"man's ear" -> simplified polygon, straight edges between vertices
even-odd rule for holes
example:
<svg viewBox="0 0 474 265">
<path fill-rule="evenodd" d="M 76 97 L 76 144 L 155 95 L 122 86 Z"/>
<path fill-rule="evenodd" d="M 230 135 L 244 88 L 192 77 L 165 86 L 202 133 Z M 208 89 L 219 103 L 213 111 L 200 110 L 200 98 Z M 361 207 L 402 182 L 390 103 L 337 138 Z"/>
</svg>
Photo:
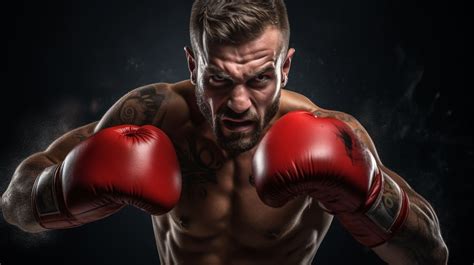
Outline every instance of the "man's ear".
<svg viewBox="0 0 474 265">
<path fill-rule="evenodd" d="M 188 67 L 188 69 L 190 73 L 190 79 L 192 84 L 195 84 L 196 80 L 196 62 L 195 60 L 193 51 L 189 47 L 185 46 L 184 49 L 187 61 Z"/>
<path fill-rule="evenodd" d="M 288 81 L 288 77 L 290 70 L 291 66 L 291 62 L 294 54 L 295 53 L 295 49 L 294 48 L 290 48 L 287 53 L 282 69 L 282 77 L 281 79 L 282 83 L 282 87 L 285 87 Z"/>
</svg>

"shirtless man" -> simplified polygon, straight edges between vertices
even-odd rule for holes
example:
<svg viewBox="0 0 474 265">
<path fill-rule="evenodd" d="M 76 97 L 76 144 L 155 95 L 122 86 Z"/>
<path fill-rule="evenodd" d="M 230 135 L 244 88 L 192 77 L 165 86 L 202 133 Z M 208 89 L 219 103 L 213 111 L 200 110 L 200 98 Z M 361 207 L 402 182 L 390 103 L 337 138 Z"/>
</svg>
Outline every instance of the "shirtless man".
<svg viewBox="0 0 474 265">
<path fill-rule="evenodd" d="M 18 166 L 8 188 L 1 198 L 5 220 L 25 231 L 34 232 L 78 226 L 104 218 L 118 211 L 125 205 L 133 205 L 151 214 L 160 260 L 164 264 L 310 264 L 334 217 L 361 243 L 372 248 L 379 257 L 390 264 L 446 264 L 448 252 L 440 233 L 438 220 L 430 204 L 418 194 L 398 175 L 383 165 L 369 136 L 360 123 L 348 114 L 320 108 L 302 95 L 284 89 L 287 82 L 294 50 L 288 47 L 290 31 L 284 1 L 210 1 L 196 0 L 191 15 L 190 32 L 192 48 L 184 48 L 191 79 L 174 84 L 157 83 L 135 89 L 124 96 L 98 121 L 73 130 L 56 140 L 44 151 L 31 155 Z"/>
</svg>

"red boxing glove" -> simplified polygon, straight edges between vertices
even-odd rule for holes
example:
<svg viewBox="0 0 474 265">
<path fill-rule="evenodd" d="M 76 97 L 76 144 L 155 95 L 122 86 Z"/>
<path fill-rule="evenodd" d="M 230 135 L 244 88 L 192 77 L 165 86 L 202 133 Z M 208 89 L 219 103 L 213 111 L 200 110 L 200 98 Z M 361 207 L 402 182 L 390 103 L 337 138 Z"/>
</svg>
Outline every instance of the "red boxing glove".
<svg viewBox="0 0 474 265">
<path fill-rule="evenodd" d="M 358 140 L 350 127 L 342 121 L 332 118 L 320 118 L 311 113 L 303 111 L 296 111 L 286 115 L 278 120 L 269 130 L 262 140 L 257 149 L 253 160 L 253 166 L 256 188 L 259 195 L 263 202 L 274 207 L 279 207 L 298 195 L 309 194 L 322 203 L 327 210 L 338 217 L 341 222 L 352 234 L 358 241 L 367 246 L 373 247 L 387 241 L 403 223 L 408 213 L 408 204 L 407 197 L 403 191 L 395 182 L 378 168 L 375 159 L 368 149 Z"/>
<path fill-rule="evenodd" d="M 122 125 L 102 130 L 79 144 L 68 154 L 61 165 L 56 165 L 46 169 L 37 179 L 32 189 L 32 201 L 34 213 L 39 224 L 48 229 L 67 228 L 77 226 L 104 218 L 118 211 L 127 204 L 135 206 L 151 214 L 162 214 L 172 209 L 178 202 L 181 190 L 181 176 L 177 159 L 173 145 L 167 136 L 159 129 L 151 125 L 141 126 Z"/>
</svg>

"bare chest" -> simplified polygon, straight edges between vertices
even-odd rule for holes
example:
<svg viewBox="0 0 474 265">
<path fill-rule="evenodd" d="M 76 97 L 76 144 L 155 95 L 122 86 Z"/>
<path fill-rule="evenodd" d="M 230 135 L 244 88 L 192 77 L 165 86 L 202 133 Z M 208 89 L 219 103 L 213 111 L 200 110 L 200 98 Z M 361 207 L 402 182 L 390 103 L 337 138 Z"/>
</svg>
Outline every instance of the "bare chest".
<svg viewBox="0 0 474 265">
<path fill-rule="evenodd" d="M 280 239 L 305 228 L 311 201 L 306 197 L 297 198 L 281 208 L 272 208 L 262 203 L 257 194 L 254 184 L 251 165 L 253 150 L 231 159 L 225 159 L 220 150 L 212 141 L 203 138 L 189 137 L 180 140 L 177 145 L 177 149 L 183 180 L 183 189 L 179 204 L 168 214 L 168 220 L 172 229 L 183 238 L 183 244 L 186 238 L 207 240 L 220 239 L 231 240 L 234 244 L 252 247 L 270 246 Z M 216 240 L 220 244 L 224 243 L 220 240 Z"/>
</svg>

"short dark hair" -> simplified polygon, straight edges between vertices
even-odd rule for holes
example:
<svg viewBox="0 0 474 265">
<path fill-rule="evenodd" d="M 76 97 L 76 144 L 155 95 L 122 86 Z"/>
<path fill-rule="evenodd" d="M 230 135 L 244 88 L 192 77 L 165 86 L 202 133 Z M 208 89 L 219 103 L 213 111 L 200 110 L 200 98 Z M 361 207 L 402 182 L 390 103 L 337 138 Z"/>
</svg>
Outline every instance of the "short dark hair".
<svg viewBox="0 0 474 265">
<path fill-rule="evenodd" d="M 207 43 L 237 44 L 254 39 L 260 35 L 268 26 L 274 26 L 281 31 L 283 38 L 282 49 L 287 49 L 290 35 L 290 29 L 286 7 L 283 0 L 195 0 L 192 8 L 190 20 L 190 37 L 193 50 L 201 50 L 203 46 L 203 35 L 205 35 Z"/>
</svg>

